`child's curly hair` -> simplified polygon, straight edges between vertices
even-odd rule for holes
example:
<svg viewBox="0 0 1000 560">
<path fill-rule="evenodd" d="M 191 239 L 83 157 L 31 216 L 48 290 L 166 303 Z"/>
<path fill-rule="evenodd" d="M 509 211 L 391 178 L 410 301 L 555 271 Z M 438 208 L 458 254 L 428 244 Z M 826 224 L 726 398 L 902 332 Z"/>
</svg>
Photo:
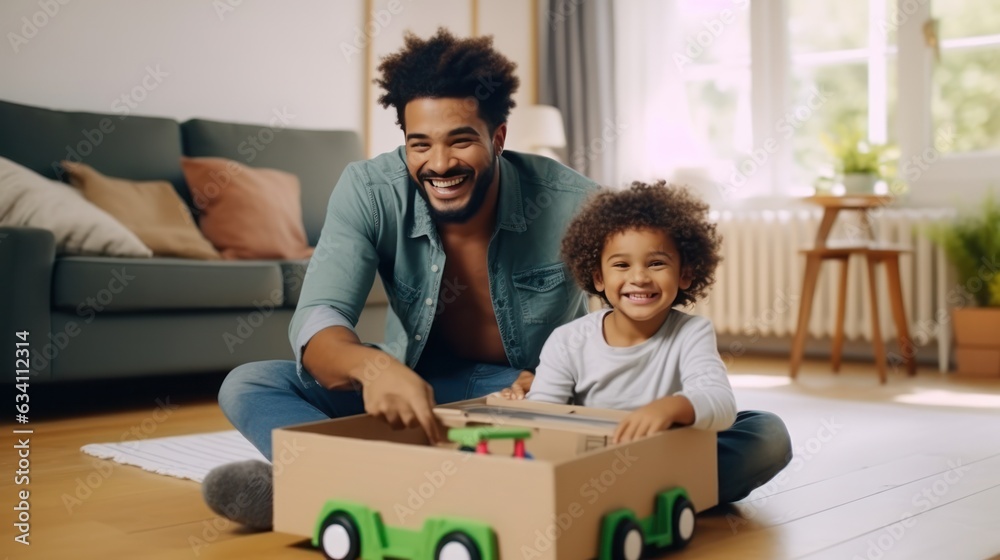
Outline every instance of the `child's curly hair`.
<svg viewBox="0 0 1000 560">
<path fill-rule="evenodd" d="M 489 125 L 491 133 L 501 124 L 507 121 L 510 111 L 515 105 L 511 95 L 519 88 L 519 80 L 514 74 L 515 64 L 494 49 L 492 36 L 458 39 L 444 28 L 439 28 L 435 35 L 424 41 L 409 31 L 405 36 L 405 47 L 396 53 L 383 57 L 378 67 L 381 77 L 373 81 L 386 91 L 377 101 L 385 108 L 395 107 L 399 126 L 405 131 L 404 111 L 407 103 L 418 98 L 475 98 L 478 102 L 478 115 Z"/>
<path fill-rule="evenodd" d="M 602 250 L 611 236 L 632 229 L 649 229 L 662 230 L 672 238 L 680 253 L 682 268 L 686 268 L 691 276 L 691 284 L 686 290 L 679 290 L 672 306 L 688 305 L 705 296 L 708 289 L 715 281 L 714 272 L 720 261 L 721 237 L 717 234 L 716 225 L 707 220 L 709 206 L 684 188 L 668 185 L 663 180 L 651 185 L 634 181 L 630 188 L 621 191 L 601 190 L 589 200 L 570 224 L 562 241 L 561 251 L 578 284 L 587 292 L 601 297 L 606 304 L 610 304 L 604 292 L 598 292 L 594 284 L 594 273 L 600 271 Z"/>
</svg>

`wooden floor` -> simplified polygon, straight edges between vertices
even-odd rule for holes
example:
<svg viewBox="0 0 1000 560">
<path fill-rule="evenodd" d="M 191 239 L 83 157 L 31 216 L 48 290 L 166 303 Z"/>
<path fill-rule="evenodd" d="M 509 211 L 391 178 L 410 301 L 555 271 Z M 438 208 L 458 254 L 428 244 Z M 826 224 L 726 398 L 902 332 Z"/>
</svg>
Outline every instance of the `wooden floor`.
<svg viewBox="0 0 1000 560">
<path fill-rule="evenodd" d="M 797 383 L 788 383 L 786 360 L 741 357 L 731 368 L 740 408 L 776 411 L 788 424 L 796 457 L 783 473 L 739 504 L 699 516 L 696 535 L 689 548 L 671 558 L 882 558 L 984 559 L 1000 552 L 1000 381 L 961 380 L 924 369 L 915 380 L 892 375 L 887 386 L 878 386 L 872 365 L 846 363 L 842 374 L 831 374 L 827 363 L 807 361 Z M 198 485 L 87 457 L 78 451 L 83 444 L 222 430 L 230 427 L 211 398 L 217 378 L 200 391 L 175 391 L 174 380 L 132 396 L 131 410 L 98 403 L 67 415 L 59 404 L 60 419 L 31 423 L 31 547 L 12 543 L 13 457 L 6 442 L 0 488 L 4 506 L 2 555 L 8 558 L 196 559 L 322 558 L 297 538 L 272 533 L 248 534 L 211 513 L 202 502 Z M 59 403 L 105 398 L 78 387 Z"/>
</svg>

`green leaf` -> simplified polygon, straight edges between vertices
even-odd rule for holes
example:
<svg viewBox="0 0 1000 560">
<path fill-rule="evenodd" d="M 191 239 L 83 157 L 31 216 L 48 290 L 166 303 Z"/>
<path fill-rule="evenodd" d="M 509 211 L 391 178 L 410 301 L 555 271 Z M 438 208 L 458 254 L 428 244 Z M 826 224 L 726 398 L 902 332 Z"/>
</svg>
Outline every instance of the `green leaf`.
<svg viewBox="0 0 1000 560">
<path fill-rule="evenodd" d="M 974 297 L 978 306 L 1000 306 L 1000 275 L 995 268 L 995 263 L 1000 262 L 1000 206 L 991 193 L 987 198 L 977 213 L 959 217 L 951 223 L 937 225 L 927 230 L 927 235 L 941 247 L 955 268 L 962 287 Z"/>
</svg>

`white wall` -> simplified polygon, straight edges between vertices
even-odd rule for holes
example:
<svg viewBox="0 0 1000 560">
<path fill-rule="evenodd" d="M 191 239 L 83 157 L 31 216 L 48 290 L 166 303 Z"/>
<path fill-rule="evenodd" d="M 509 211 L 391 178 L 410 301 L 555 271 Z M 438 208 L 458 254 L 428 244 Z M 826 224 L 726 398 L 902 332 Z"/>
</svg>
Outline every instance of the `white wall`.
<svg viewBox="0 0 1000 560">
<path fill-rule="evenodd" d="M 404 43 L 403 38 L 406 31 L 411 31 L 421 37 L 431 36 L 439 26 L 444 26 L 457 36 L 467 36 L 472 34 L 471 2 L 450 0 L 372 0 L 373 13 L 368 14 L 367 20 L 370 24 L 379 20 L 379 14 L 387 14 L 391 16 L 373 35 L 371 45 L 370 74 L 373 79 L 378 76 L 376 69 L 380 58 L 401 48 Z M 403 133 L 395 123 L 396 117 L 394 108 L 384 109 L 377 103 L 377 98 L 384 92 L 376 85 L 370 84 L 368 94 L 370 98 L 371 137 L 368 146 L 369 155 L 376 155 L 393 149 L 403 143 Z M 389 13 L 390 6 L 395 13 Z"/>
<path fill-rule="evenodd" d="M 534 102 L 536 95 L 532 18 L 533 0 L 396 0 L 391 14 L 388 0 L 104 0 L 86 3 L 82 0 L 4 0 L 0 5 L 0 29 L 5 37 L 0 49 L 0 99 L 58 109 L 165 116 L 181 120 L 196 117 L 265 124 L 277 110 L 294 115 L 289 126 L 300 128 L 342 128 L 362 131 L 370 124 L 368 147 L 371 156 L 394 148 L 403 142 L 393 114 L 377 105 L 378 88 L 371 83 L 379 57 L 400 48 L 407 29 L 426 37 L 443 25 L 460 36 L 494 34 L 497 48 L 517 63 L 522 86 L 515 98 L 521 105 Z"/>
<path fill-rule="evenodd" d="M 172 0 L 166 1 L 144 0 L 4 0 L 0 5 L 0 29 L 5 37 L 0 49 L 0 99 L 59 109 L 113 112 L 172 117 L 179 120 L 197 117 L 265 124 L 275 111 L 286 111 L 294 128 L 363 129 L 363 66 L 344 57 L 340 45 L 352 41 L 356 27 L 362 22 L 363 0 Z M 22 18 L 37 22 L 27 26 Z"/>
<path fill-rule="evenodd" d="M 537 102 L 537 50 L 535 25 L 543 25 L 544 22 L 539 23 L 533 18 L 534 2 L 530 0 L 478 0 L 478 35 L 493 35 L 495 45 L 498 50 L 517 64 L 516 72 L 520 82 L 520 87 L 514 98 L 518 107 Z"/>
</svg>

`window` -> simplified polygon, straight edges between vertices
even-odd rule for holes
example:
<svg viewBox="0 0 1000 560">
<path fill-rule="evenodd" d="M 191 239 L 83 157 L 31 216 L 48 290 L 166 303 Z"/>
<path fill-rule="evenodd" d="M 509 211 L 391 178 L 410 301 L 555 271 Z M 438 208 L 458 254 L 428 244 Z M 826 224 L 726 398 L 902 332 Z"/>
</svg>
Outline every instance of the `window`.
<svg viewBox="0 0 1000 560">
<path fill-rule="evenodd" d="M 751 63 L 749 47 L 751 29 L 749 0 L 638 0 L 631 2 L 615 2 L 615 128 L 625 131 L 615 142 L 619 185 L 638 180 L 667 178 L 704 188 L 708 196 L 719 191 L 716 185 L 736 161 L 745 157 L 753 148 Z"/>
<path fill-rule="evenodd" d="M 943 152 L 974 152 L 1000 148 L 1000 7 L 995 0 L 948 0 L 933 2 L 932 13 L 937 23 L 938 60 L 933 71 L 932 115 L 935 130 L 953 127 L 954 142 L 940 143 Z"/>
<path fill-rule="evenodd" d="M 833 174 L 829 158 L 820 141 L 821 134 L 835 134 L 845 126 L 863 131 L 873 143 L 886 143 L 895 139 L 894 115 L 896 88 L 896 56 L 895 33 L 885 24 L 888 5 L 894 0 L 840 0 L 836 2 L 810 2 L 806 0 L 788 0 L 789 47 L 791 64 L 791 95 L 793 104 L 807 103 L 812 98 L 814 106 L 822 104 L 796 131 L 793 144 L 791 182 L 797 186 L 809 186 L 818 174 Z"/>
<path fill-rule="evenodd" d="M 822 146 L 821 133 L 835 134 L 841 126 L 857 127 L 874 143 L 893 143 L 901 149 L 900 169 L 917 160 L 919 173 L 899 174 L 924 203 L 950 200 L 953 185 L 987 187 L 1000 179 L 1000 7 L 995 0 L 843 0 L 824 2 L 801 0 L 637 0 L 614 4 L 626 25 L 616 24 L 616 94 L 627 136 L 619 147 L 619 168 L 625 175 L 637 169 L 697 185 L 693 179 L 708 177 L 713 203 L 765 196 L 809 195 L 817 177 L 832 171 L 830 158 Z M 643 86 L 657 80 L 654 88 Z"/>
</svg>

